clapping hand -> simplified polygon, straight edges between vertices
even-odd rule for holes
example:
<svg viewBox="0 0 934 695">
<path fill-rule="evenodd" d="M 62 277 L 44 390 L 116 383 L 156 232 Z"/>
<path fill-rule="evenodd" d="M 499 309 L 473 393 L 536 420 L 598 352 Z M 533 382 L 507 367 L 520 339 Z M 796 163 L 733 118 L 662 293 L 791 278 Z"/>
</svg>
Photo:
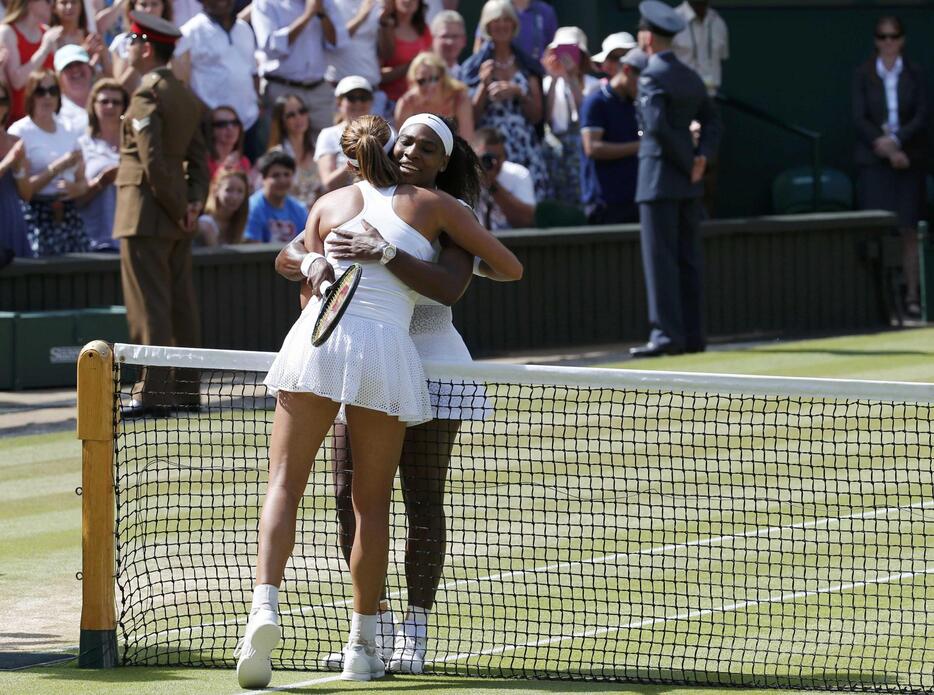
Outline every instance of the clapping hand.
<svg viewBox="0 0 934 695">
<path fill-rule="evenodd" d="M 495 69 L 495 62 L 491 58 L 482 63 L 479 69 L 479 77 L 481 82 L 488 85 L 491 83 L 493 77 L 493 73 Z"/>
<path fill-rule="evenodd" d="M 492 83 L 489 87 L 488 91 L 490 99 L 495 101 L 506 100 L 510 100 L 518 97 L 521 93 L 520 87 L 512 82 L 500 80 Z"/>
</svg>

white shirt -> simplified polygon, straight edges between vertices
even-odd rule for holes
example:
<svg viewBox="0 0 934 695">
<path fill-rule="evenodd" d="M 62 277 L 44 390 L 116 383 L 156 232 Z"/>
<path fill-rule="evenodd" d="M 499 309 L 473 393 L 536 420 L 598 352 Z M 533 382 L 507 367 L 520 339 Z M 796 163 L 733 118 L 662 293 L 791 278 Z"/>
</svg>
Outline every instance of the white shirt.
<svg viewBox="0 0 934 695">
<path fill-rule="evenodd" d="M 877 58 L 876 69 L 878 75 L 883 82 L 886 96 L 887 112 L 886 130 L 887 134 L 897 136 L 900 128 L 898 109 L 898 81 L 903 68 L 903 59 L 899 56 L 891 70 L 886 69 L 881 57 Z"/>
<path fill-rule="evenodd" d="M 73 131 L 77 137 L 83 134 L 87 131 L 89 120 L 88 114 L 86 109 L 72 101 L 63 94 L 62 96 L 61 107 L 57 116 L 67 129 Z"/>
<path fill-rule="evenodd" d="M 173 23 L 180 28 L 192 18 L 202 11 L 202 3 L 197 0 L 170 0 L 172 4 Z"/>
<path fill-rule="evenodd" d="M 317 161 L 326 155 L 333 154 L 337 155 L 336 163 L 338 168 L 342 167 L 347 161 L 340 144 L 340 140 L 346 124 L 341 123 L 325 128 L 319 134 L 315 146 L 314 161 Z"/>
<path fill-rule="evenodd" d="M 513 195 L 523 203 L 534 206 L 536 202 L 533 180 L 529 169 L 517 163 L 504 161 L 496 180 L 497 184 Z M 481 195 L 476 211 L 479 221 L 491 230 L 511 229 L 511 227 L 504 213 L 496 203 L 488 191 L 484 190 Z"/>
<path fill-rule="evenodd" d="M 709 7 L 702 22 L 686 0 L 674 10 L 688 22 L 687 27 L 674 37 L 672 48 L 679 59 L 697 72 L 712 95 L 722 85 L 722 70 L 721 61 L 729 59 L 729 37 L 726 23 L 714 9 Z"/>
<path fill-rule="evenodd" d="M 78 143 L 79 134 L 66 128 L 63 122 L 55 115 L 56 130 L 52 133 L 47 132 L 34 123 L 30 117 L 26 116 L 9 126 L 8 132 L 22 139 L 24 143 L 29 167 L 29 175 L 33 176 L 49 168 L 52 163 L 61 157 L 79 148 Z M 41 195 L 54 196 L 59 194 L 58 182 L 62 180 L 73 182 L 75 177 L 75 167 L 71 167 L 52 180 L 40 191 Z"/>
<path fill-rule="evenodd" d="M 230 106 L 234 108 L 246 131 L 258 120 L 258 104 L 253 78 L 257 70 L 254 56 L 255 46 L 253 33 L 248 24 L 237 18 L 229 33 L 218 23 L 202 12 L 188 21 L 181 29 L 183 35 L 176 45 L 175 56 L 190 53 L 191 69 L 191 89 L 209 107 Z"/>
<path fill-rule="evenodd" d="M 323 80 L 327 63 L 325 52 L 326 42 L 320 19 L 313 17 L 290 46 L 288 38 L 289 25 L 301 16 L 305 7 L 305 0 L 255 0 L 252 5 L 252 23 L 258 46 L 257 56 L 260 75 L 273 75 L 285 79 L 308 83 Z M 324 10 L 334 25 L 336 34 L 335 44 L 327 44 L 339 48 L 347 42 L 348 36 L 345 24 L 340 21 L 341 15 L 337 10 L 334 0 L 324 0 Z"/>
<path fill-rule="evenodd" d="M 347 34 L 347 42 L 335 48 L 326 45 L 327 57 L 329 62 L 325 76 L 328 81 L 335 83 L 348 76 L 357 75 L 364 77 L 375 87 L 379 84 L 381 78 L 379 61 L 376 50 L 379 27 L 379 19 L 383 10 L 382 2 L 377 1 L 366 18 L 358 27 L 353 37 Z M 332 18 L 335 23 L 340 22 L 346 30 L 347 23 L 356 16 L 364 0 L 333 0 L 340 15 Z"/>
<path fill-rule="evenodd" d="M 563 77 L 559 77 L 556 81 L 553 107 L 549 122 L 552 132 L 556 134 L 563 134 L 579 123 L 579 114 L 577 105 L 569 85 Z M 599 86 L 599 80 L 593 76 L 585 75 L 583 80 L 582 91 L 585 96 L 591 90 Z M 547 74 L 543 79 L 543 92 L 547 94 L 555 78 Z"/>
</svg>

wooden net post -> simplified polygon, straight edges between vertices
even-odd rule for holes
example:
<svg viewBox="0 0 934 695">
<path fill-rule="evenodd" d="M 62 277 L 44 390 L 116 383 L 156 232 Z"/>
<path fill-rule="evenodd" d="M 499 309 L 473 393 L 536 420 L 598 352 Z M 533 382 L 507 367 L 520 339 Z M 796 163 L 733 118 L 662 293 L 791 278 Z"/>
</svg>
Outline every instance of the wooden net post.
<svg viewBox="0 0 934 695">
<path fill-rule="evenodd" d="M 113 405 L 114 401 L 113 352 L 104 341 L 94 341 L 84 347 L 78 358 L 77 391 L 77 437 L 82 440 L 82 596 L 79 667 L 94 668 L 109 668 L 117 665 L 115 586 L 115 518 Z"/>
</svg>

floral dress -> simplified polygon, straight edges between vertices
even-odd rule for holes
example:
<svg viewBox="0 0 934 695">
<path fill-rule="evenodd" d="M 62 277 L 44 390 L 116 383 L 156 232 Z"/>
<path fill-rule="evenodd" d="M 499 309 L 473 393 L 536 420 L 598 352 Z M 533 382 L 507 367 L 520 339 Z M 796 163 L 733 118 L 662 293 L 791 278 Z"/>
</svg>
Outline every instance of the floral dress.
<svg viewBox="0 0 934 695">
<path fill-rule="evenodd" d="M 505 139 L 506 156 L 509 161 L 520 164 L 529 169 L 533 180 L 537 200 L 543 200 L 547 193 L 548 174 L 543 155 L 534 127 L 523 114 L 520 102 L 515 100 L 488 100 L 483 113 L 476 125 L 477 128 L 487 127 L 496 128 Z M 510 81 L 518 85 L 526 95 L 529 90 L 529 81 L 523 73 L 516 71 Z M 472 94 L 477 90 L 473 87 Z"/>
</svg>

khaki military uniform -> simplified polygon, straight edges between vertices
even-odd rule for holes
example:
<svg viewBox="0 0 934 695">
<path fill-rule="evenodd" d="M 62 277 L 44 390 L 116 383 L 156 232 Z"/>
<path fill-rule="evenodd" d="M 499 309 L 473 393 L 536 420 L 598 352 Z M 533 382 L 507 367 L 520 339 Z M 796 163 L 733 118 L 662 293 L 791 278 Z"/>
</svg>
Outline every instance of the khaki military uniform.
<svg viewBox="0 0 934 695">
<path fill-rule="evenodd" d="M 200 345 L 200 321 L 192 277 L 191 236 L 183 227 L 188 203 L 205 201 L 209 181 L 202 125 L 203 105 L 187 86 L 176 79 L 167 66 L 147 73 L 131 99 L 122 123 L 119 170 L 115 181 L 117 192 L 114 237 L 121 239 L 121 261 L 122 283 L 131 341 L 137 344 L 196 347 Z M 199 386 L 197 373 L 149 368 L 134 390 L 134 395 L 144 406 L 197 405 Z"/>
</svg>

